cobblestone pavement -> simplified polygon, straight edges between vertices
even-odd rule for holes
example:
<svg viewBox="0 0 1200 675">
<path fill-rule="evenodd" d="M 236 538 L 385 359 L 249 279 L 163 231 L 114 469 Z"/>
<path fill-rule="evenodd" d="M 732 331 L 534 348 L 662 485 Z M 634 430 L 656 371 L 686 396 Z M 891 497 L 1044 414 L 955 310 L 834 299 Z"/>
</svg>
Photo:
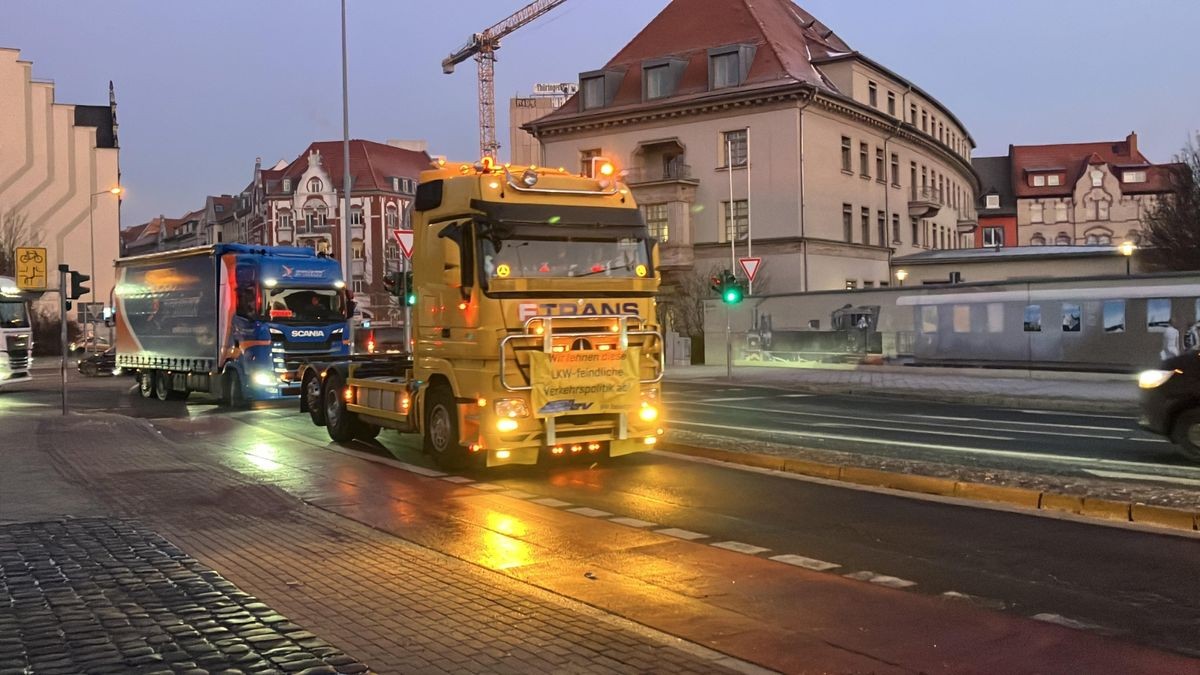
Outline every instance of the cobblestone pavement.
<svg viewBox="0 0 1200 675">
<path fill-rule="evenodd" d="M 259 673 L 283 672 L 309 675 L 365 672 L 368 667 L 293 623 L 156 534 L 131 522 L 101 518 L 0 525 L 0 673 L 70 674 L 75 673 L 160 673 L 229 670 Z"/>
<path fill-rule="evenodd" d="M 12 437 L 0 437 L 0 453 L 6 456 L 5 498 L 34 505 L 23 507 L 27 517 L 40 502 L 50 509 L 61 494 L 72 491 L 105 514 L 138 520 L 293 622 L 383 673 L 626 673 L 635 672 L 714 673 L 755 670 L 744 662 L 652 630 L 313 507 L 270 484 L 255 481 L 219 465 L 218 450 L 199 441 L 183 446 L 167 441 L 146 423 L 115 415 L 75 417 L 5 415 L 0 423 L 12 427 Z M 6 439 L 37 439 L 34 445 Z"/>
</svg>

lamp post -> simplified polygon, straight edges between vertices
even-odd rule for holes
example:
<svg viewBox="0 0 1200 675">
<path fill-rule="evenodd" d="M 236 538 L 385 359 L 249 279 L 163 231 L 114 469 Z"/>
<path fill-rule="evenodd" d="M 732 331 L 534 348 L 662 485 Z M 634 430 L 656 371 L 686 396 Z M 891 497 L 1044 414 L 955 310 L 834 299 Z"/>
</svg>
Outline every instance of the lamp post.
<svg viewBox="0 0 1200 675">
<path fill-rule="evenodd" d="M 895 275 L 898 281 L 900 286 L 903 286 L 904 282 L 908 275 L 907 271 L 903 269 L 900 269 L 895 272 Z"/>
<path fill-rule="evenodd" d="M 1137 247 L 1132 241 L 1124 241 L 1119 248 L 1120 251 L 1125 258 L 1126 264 L 1126 270 L 1127 276 L 1131 276 L 1131 259 L 1133 254 Z"/>
<path fill-rule="evenodd" d="M 100 195 L 109 194 L 119 197 L 123 192 L 123 188 L 119 186 L 114 186 L 112 188 L 91 194 L 89 200 L 89 226 L 90 248 L 90 275 L 92 279 L 91 289 L 89 293 L 89 303 L 94 303 L 96 282 L 95 279 L 95 255 L 94 222 L 93 214 L 94 212 L 95 198 Z"/>
</svg>

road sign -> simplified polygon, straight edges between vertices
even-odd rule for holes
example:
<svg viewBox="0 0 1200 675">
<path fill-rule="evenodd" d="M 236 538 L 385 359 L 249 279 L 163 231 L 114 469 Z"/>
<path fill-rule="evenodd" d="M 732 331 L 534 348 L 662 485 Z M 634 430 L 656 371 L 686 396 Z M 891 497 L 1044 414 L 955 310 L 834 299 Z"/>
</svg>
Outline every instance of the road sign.
<svg viewBox="0 0 1200 675">
<path fill-rule="evenodd" d="M 91 303 L 78 303 L 78 319 L 80 323 L 88 324 L 99 323 L 103 322 L 104 303 L 100 302 L 95 302 Z"/>
<path fill-rule="evenodd" d="M 739 259 L 739 263 L 744 272 L 749 280 L 753 282 L 757 272 L 761 264 L 761 258 L 757 257 L 743 257 Z"/>
<path fill-rule="evenodd" d="M 15 249 L 17 276 L 17 287 L 25 290 L 45 290 L 47 286 L 47 249 L 43 247 L 19 247 Z"/>
<path fill-rule="evenodd" d="M 400 247 L 403 254 L 406 259 L 411 259 L 413 242 L 413 230 L 394 229 L 393 233 Z"/>
</svg>

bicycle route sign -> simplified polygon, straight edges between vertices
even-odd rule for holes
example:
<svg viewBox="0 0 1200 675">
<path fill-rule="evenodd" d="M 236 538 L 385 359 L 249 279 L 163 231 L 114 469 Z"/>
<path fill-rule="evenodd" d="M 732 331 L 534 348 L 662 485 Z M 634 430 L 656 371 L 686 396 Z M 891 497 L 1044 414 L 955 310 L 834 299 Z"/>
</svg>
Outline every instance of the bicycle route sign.
<svg viewBox="0 0 1200 675">
<path fill-rule="evenodd" d="M 47 249 L 43 247 L 17 247 L 15 251 L 17 284 L 18 288 L 25 290 L 45 290 L 47 286 Z"/>
</svg>

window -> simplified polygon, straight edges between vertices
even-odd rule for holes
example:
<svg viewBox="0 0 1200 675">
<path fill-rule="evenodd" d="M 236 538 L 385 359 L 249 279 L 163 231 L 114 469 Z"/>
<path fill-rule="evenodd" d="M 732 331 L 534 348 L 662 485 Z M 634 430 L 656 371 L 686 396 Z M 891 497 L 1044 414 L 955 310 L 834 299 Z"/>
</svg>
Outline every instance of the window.
<svg viewBox="0 0 1200 675">
<path fill-rule="evenodd" d="M 899 159 L 897 153 L 892 153 L 890 156 L 891 180 L 891 184 L 894 186 L 899 186 L 900 182 L 899 181 Z"/>
<path fill-rule="evenodd" d="M 739 55 L 737 51 L 710 56 L 709 61 L 711 84 L 711 89 L 715 90 L 740 85 L 740 70 Z"/>
<path fill-rule="evenodd" d="M 923 132 L 928 132 L 928 114 L 926 110 L 922 108 L 921 113 L 921 128 Z"/>
<path fill-rule="evenodd" d="M 842 213 L 844 242 L 851 243 L 853 242 L 853 218 L 852 205 L 844 203 Z"/>
<path fill-rule="evenodd" d="M 938 307 L 934 305 L 921 306 L 921 313 L 920 332 L 925 333 L 936 333 L 938 328 Z"/>
<path fill-rule="evenodd" d="M 1090 172 L 1091 183 L 1093 187 L 1102 187 L 1104 174 L 1102 170 L 1094 170 Z"/>
<path fill-rule="evenodd" d="M 1055 244 L 1058 245 L 1070 245 L 1072 242 L 1070 236 L 1064 232 L 1060 232 L 1056 237 Z"/>
<path fill-rule="evenodd" d="M 665 203 L 658 204 L 649 204 L 643 205 L 643 212 L 650 237 L 654 238 L 661 242 L 668 242 L 668 209 Z"/>
<path fill-rule="evenodd" d="M 1029 205 L 1030 219 L 1030 223 L 1043 223 L 1043 205 L 1039 202 L 1034 202 Z"/>
<path fill-rule="evenodd" d="M 874 288 L 875 284 L 873 280 L 864 280 L 862 283 L 863 288 L 866 289 L 870 288 Z"/>
<path fill-rule="evenodd" d="M 605 103 L 605 78 L 601 76 L 582 78 L 581 86 L 582 104 L 584 109 L 590 109 L 603 107 Z"/>
<path fill-rule="evenodd" d="M 290 211 L 282 211 L 278 216 L 278 221 L 280 229 L 291 229 L 293 225 L 292 215 Z"/>
<path fill-rule="evenodd" d="M 877 84 L 874 82 L 868 82 L 868 104 L 873 107 L 878 107 L 877 94 Z"/>
<path fill-rule="evenodd" d="M 1103 303 L 1102 311 L 1103 329 L 1107 333 L 1118 333 L 1125 332 L 1125 300 L 1108 300 Z"/>
<path fill-rule="evenodd" d="M 356 260 L 362 260 L 365 256 L 365 250 L 363 242 L 360 240 L 354 240 L 351 246 L 352 258 Z"/>
<path fill-rule="evenodd" d="M 1136 171 L 1125 171 L 1122 175 L 1122 183 L 1141 183 L 1146 182 L 1147 179 L 1146 170 L 1138 170 Z"/>
<path fill-rule="evenodd" d="M 1039 233 L 1037 233 L 1031 236 L 1030 245 L 1035 246 L 1042 246 L 1046 244 L 1044 236 Z"/>
<path fill-rule="evenodd" d="M 1002 333 L 1004 329 L 1004 303 L 989 303 L 987 306 L 987 332 L 992 333 Z"/>
<path fill-rule="evenodd" d="M 986 196 L 985 201 L 985 208 L 990 209 L 996 209 L 1000 207 L 1000 199 L 999 195 L 993 194 Z"/>
<path fill-rule="evenodd" d="M 1147 328 L 1149 332 L 1163 332 L 1170 323 L 1171 317 L 1171 300 L 1168 298 L 1147 299 Z"/>
<path fill-rule="evenodd" d="M 283 181 L 283 185 L 282 189 L 284 193 L 290 193 L 292 190 L 292 182 L 290 178 L 285 178 Z M 244 207 L 244 201 L 243 203 L 243 209 Z"/>
<path fill-rule="evenodd" d="M 878 246 L 887 246 L 886 215 L 884 211 L 880 210 L 877 213 L 877 224 Z"/>
<path fill-rule="evenodd" d="M 876 177 L 879 182 L 883 182 L 886 180 L 885 167 L 885 158 L 883 148 L 876 147 L 875 151 L 876 169 Z"/>
<path fill-rule="evenodd" d="M 307 188 L 308 192 L 313 193 L 317 193 L 322 191 L 323 187 L 322 181 L 318 178 L 314 177 L 309 179 L 307 183 Z"/>
<path fill-rule="evenodd" d="M 732 166 L 737 167 L 745 166 L 747 162 L 747 130 L 745 129 L 723 132 L 722 152 L 724 153 L 724 166 L 728 167 Z"/>
<path fill-rule="evenodd" d="M 915 127 L 917 123 L 917 107 L 915 103 L 910 105 L 910 120 L 911 124 Z"/>
<path fill-rule="evenodd" d="M 643 68 L 643 74 L 645 90 L 645 97 L 647 100 L 661 98 L 670 95 L 671 83 L 671 74 L 669 65 L 660 65 L 652 67 Z"/>
<path fill-rule="evenodd" d="M 842 135 L 841 140 L 842 143 L 841 148 L 842 170 L 846 172 L 852 172 L 852 160 L 851 156 L 852 152 L 851 147 L 851 138 Z"/>
<path fill-rule="evenodd" d="M 1111 245 L 1112 243 L 1111 235 L 1103 233 L 1099 233 L 1097 237 L 1098 244 L 1103 245 Z"/>
<path fill-rule="evenodd" d="M 1030 177 L 1030 185 L 1036 187 L 1046 186 L 1046 175 L 1037 174 Z"/>
<path fill-rule="evenodd" d="M 587 149 L 580 151 L 581 165 L 580 175 L 587 177 L 593 177 L 592 172 L 592 159 L 601 156 L 601 149 Z"/>
<path fill-rule="evenodd" d="M 361 294 L 365 293 L 365 281 L 361 278 L 355 278 L 352 282 L 352 292 L 356 294 Z"/>
<path fill-rule="evenodd" d="M 1040 305 L 1027 305 L 1024 311 L 1024 322 L 1023 324 L 1025 332 L 1041 332 L 1042 328 L 1041 317 L 1041 310 Z"/>
<path fill-rule="evenodd" d="M 398 222 L 399 220 L 397 207 L 393 204 L 389 204 L 385 209 L 385 226 L 389 229 L 398 229 Z"/>
<path fill-rule="evenodd" d="M 857 288 L 857 280 L 851 279 L 847 279 L 845 282 L 845 290 L 853 290 Z"/>
<path fill-rule="evenodd" d="M 1067 210 L 1067 203 L 1064 201 L 1060 201 L 1055 206 L 1056 221 L 1067 221 L 1068 217 Z"/>
<path fill-rule="evenodd" d="M 1050 209 L 1043 209 L 1043 214 L 1046 223 L 1051 224 L 1058 222 L 1057 213 L 1057 208 L 1052 208 Z M 1053 207 L 1056 205 L 1052 202 L 1049 206 Z"/>
<path fill-rule="evenodd" d="M 1076 333 L 1081 332 L 1081 319 L 1082 315 L 1080 305 L 1071 303 L 1064 303 L 1062 306 L 1062 331 L 1065 333 Z"/>
<path fill-rule="evenodd" d="M 363 223 L 363 216 L 361 208 L 353 208 L 350 213 L 350 224 L 353 226 L 361 226 Z"/>
<path fill-rule="evenodd" d="M 911 242 L 914 247 L 919 246 L 919 228 L 920 226 L 918 218 L 914 217 L 910 217 L 911 238 Z"/>
<path fill-rule="evenodd" d="M 1051 174 L 1046 177 L 1046 181 L 1048 186 L 1059 186 L 1061 183 L 1061 176 L 1058 174 Z"/>
<path fill-rule="evenodd" d="M 390 261 L 396 261 L 400 259 L 400 250 L 398 245 L 394 240 L 390 240 L 385 244 L 384 255 L 385 260 Z"/>
<path fill-rule="evenodd" d="M 725 226 L 724 230 L 725 234 L 724 241 L 742 241 L 747 239 L 749 226 L 748 215 L 748 200 L 737 200 L 732 203 L 732 212 L 730 201 L 722 202 Z"/>
<path fill-rule="evenodd" d="M 891 217 L 892 235 L 893 243 L 897 244 L 901 243 L 900 222 L 899 214 L 893 213 Z"/>
<path fill-rule="evenodd" d="M 319 207 L 310 207 L 305 210 L 305 231 L 311 231 L 315 228 L 324 226 L 326 213 L 325 207 L 321 206 Z"/>
<path fill-rule="evenodd" d="M 971 306 L 962 304 L 952 306 L 952 324 L 953 332 L 958 333 L 967 333 L 971 332 L 970 312 Z"/>
<path fill-rule="evenodd" d="M 870 177 L 869 158 L 869 149 L 867 143 L 860 143 L 859 153 L 860 157 L 860 173 L 862 177 Z"/>
<path fill-rule="evenodd" d="M 887 110 L 888 114 L 894 117 L 896 114 L 896 98 L 894 92 L 888 92 L 887 99 L 888 99 Z"/>
<path fill-rule="evenodd" d="M 865 246 L 870 244 L 870 209 L 866 207 L 862 207 L 860 214 L 860 221 L 862 238 L 862 242 Z"/>
<path fill-rule="evenodd" d="M 982 229 L 983 237 L 983 247 L 1000 247 L 1004 246 L 1003 228 L 999 227 L 986 227 Z"/>
</svg>

